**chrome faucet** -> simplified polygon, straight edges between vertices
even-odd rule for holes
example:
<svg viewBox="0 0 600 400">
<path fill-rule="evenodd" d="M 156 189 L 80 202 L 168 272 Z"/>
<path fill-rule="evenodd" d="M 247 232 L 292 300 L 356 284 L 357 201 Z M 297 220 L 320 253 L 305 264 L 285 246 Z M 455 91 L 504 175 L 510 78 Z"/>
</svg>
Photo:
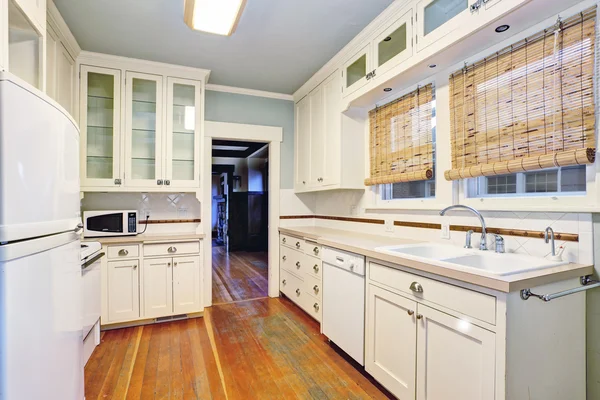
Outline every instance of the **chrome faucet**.
<svg viewBox="0 0 600 400">
<path fill-rule="evenodd" d="M 441 217 L 445 215 L 447 211 L 454 209 L 462 209 L 470 211 L 474 214 L 479 218 L 481 224 L 482 230 L 481 240 L 479 248 L 481 250 L 487 250 L 486 235 L 486 225 L 483 216 L 475 209 L 471 207 L 463 205 L 454 205 L 447 207 L 440 212 Z"/>
<path fill-rule="evenodd" d="M 551 227 L 547 227 L 544 233 L 544 237 L 545 243 L 551 243 L 551 254 L 554 258 L 556 256 L 555 241 L 555 237 L 553 229 Z"/>
<path fill-rule="evenodd" d="M 465 244 L 464 248 L 468 249 L 472 248 L 471 242 L 472 234 L 475 232 L 472 230 L 468 230 L 466 234 L 465 243 Z"/>
</svg>

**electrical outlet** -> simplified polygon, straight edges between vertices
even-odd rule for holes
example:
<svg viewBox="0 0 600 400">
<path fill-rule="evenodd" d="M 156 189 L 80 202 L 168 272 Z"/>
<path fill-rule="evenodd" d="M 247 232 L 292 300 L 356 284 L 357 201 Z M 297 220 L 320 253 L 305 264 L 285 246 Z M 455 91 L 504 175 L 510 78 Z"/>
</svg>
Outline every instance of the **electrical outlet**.
<svg viewBox="0 0 600 400">
<path fill-rule="evenodd" d="M 142 213 L 144 214 L 144 219 L 149 219 L 150 217 L 150 210 L 146 210 Z"/>
<path fill-rule="evenodd" d="M 386 219 L 385 222 L 385 232 L 390 232 L 390 233 L 394 231 L 394 227 L 393 220 L 390 220 Z"/>
<path fill-rule="evenodd" d="M 185 218 L 187 217 L 188 209 L 183 207 L 180 207 L 178 210 L 178 217 L 181 218 Z"/>
<path fill-rule="evenodd" d="M 444 239 L 450 239 L 450 228 L 448 223 L 443 223 L 441 226 L 441 238 Z"/>
</svg>

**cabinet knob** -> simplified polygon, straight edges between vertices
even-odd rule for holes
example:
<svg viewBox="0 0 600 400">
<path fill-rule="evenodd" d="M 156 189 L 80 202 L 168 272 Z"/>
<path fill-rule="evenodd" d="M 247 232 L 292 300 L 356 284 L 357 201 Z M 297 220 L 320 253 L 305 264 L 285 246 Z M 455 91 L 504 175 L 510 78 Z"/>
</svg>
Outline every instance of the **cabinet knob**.
<svg viewBox="0 0 600 400">
<path fill-rule="evenodd" d="M 315 254 L 319 254 L 319 248 L 317 247 L 316 246 L 313 250 L 313 251 Z"/>
<path fill-rule="evenodd" d="M 320 308 L 318 303 L 315 303 L 313 307 L 314 307 L 315 311 L 316 311 L 318 312 Z"/>
<path fill-rule="evenodd" d="M 301 182 L 305 185 L 306 183 L 306 181 Z"/>
<path fill-rule="evenodd" d="M 133 265 L 133 268 L 134 270 L 137 269 L 137 264 Z"/>
<path fill-rule="evenodd" d="M 314 273 L 318 273 L 319 272 L 319 268 L 317 264 L 315 264 L 313 268 L 313 270 L 316 272 Z"/>
<path fill-rule="evenodd" d="M 177 262 L 174 262 L 174 267 L 175 267 L 179 264 Z"/>
<path fill-rule="evenodd" d="M 417 293 L 423 293 L 423 289 L 422 285 L 415 281 L 416 282 L 412 282 L 409 288 L 414 292 Z"/>
<path fill-rule="evenodd" d="M 318 285 L 315 285 L 313 288 L 314 292 L 317 294 L 319 293 L 319 289 Z"/>
<path fill-rule="evenodd" d="M 130 253 L 127 252 L 129 251 L 125 249 L 121 249 L 120 251 L 119 249 L 118 255 L 121 256 L 126 256 Z"/>
<path fill-rule="evenodd" d="M 165 180 L 164 183 L 166 185 L 170 185 L 170 180 Z"/>
<path fill-rule="evenodd" d="M 287 282 L 285 278 L 282 282 L 283 285 L 286 285 Z"/>
<path fill-rule="evenodd" d="M 414 315 L 414 310 L 407 310 L 408 315 L 410 316 Z"/>
<path fill-rule="evenodd" d="M 168 252 L 170 253 L 174 253 L 177 252 L 177 248 L 173 246 L 172 246 L 168 248 Z"/>
<path fill-rule="evenodd" d="M 300 270 L 301 265 L 299 261 L 295 264 L 298 270 L 299 268 Z"/>
<path fill-rule="evenodd" d="M 286 243 L 286 239 L 285 237 L 282 239 L 282 243 Z"/>
<path fill-rule="evenodd" d="M 163 180 L 159 180 L 161 179 L 157 180 L 157 185 L 163 185 Z"/>
<path fill-rule="evenodd" d="M 115 179 L 114 182 L 115 185 L 121 185 L 122 181 L 121 179 Z"/>
<path fill-rule="evenodd" d="M 296 246 L 295 244 L 296 248 L 300 248 L 300 242 L 296 242 Z"/>
<path fill-rule="evenodd" d="M 283 261 L 286 261 L 287 260 L 287 256 L 284 255 L 282 258 Z"/>
<path fill-rule="evenodd" d="M 421 314 L 417 314 L 416 317 L 419 321 L 420 320 L 423 318 L 423 315 Z"/>
<path fill-rule="evenodd" d="M 300 294 L 300 289 L 296 289 L 296 291 L 295 291 L 298 297 L 299 295 L 300 297 L 301 292 Z"/>
</svg>

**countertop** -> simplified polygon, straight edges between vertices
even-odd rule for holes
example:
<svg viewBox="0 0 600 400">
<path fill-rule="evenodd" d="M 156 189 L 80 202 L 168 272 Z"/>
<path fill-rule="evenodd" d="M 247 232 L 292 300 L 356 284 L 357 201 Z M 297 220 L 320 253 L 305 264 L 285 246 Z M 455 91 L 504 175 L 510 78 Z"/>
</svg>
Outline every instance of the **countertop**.
<svg viewBox="0 0 600 400">
<path fill-rule="evenodd" d="M 291 235 L 313 241 L 323 245 L 359 254 L 371 258 L 403 266 L 416 270 L 464 282 L 482 287 L 507 293 L 591 274 L 595 271 L 593 265 L 568 264 L 550 268 L 503 276 L 493 276 L 485 273 L 471 272 L 434 265 L 376 251 L 375 248 L 384 246 L 420 243 L 424 241 L 384 236 L 380 236 L 327 228 L 313 227 L 288 227 L 279 229 L 280 233 Z"/>
<path fill-rule="evenodd" d="M 104 245 L 105 244 L 149 243 L 159 243 L 170 242 L 198 240 L 206 238 L 204 234 L 195 234 L 192 233 L 188 234 L 144 234 L 133 236 L 106 237 L 94 238 L 85 238 L 81 240 L 84 242 L 89 242 L 94 241 L 99 242 Z"/>
</svg>

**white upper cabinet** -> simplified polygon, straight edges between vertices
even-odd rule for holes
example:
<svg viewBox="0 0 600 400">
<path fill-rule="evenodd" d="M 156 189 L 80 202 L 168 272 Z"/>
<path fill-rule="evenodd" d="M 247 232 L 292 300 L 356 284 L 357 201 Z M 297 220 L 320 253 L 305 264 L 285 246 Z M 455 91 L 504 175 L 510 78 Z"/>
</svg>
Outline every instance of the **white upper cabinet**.
<svg viewBox="0 0 600 400">
<path fill-rule="evenodd" d="M 308 96 L 298 102 L 295 106 L 295 187 L 297 191 L 302 191 L 307 189 L 310 172 L 310 148 L 311 144 L 310 139 L 311 120 L 310 105 L 310 100 Z"/>
<path fill-rule="evenodd" d="M 326 186 L 340 184 L 341 178 L 342 158 L 341 139 L 342 131 L 341 127 L 342 117 L 340 110 L 341 92 L 340 88 L 342 80 L 338 70 L 322 83 L 322 88 L 323 96 L 322 100 L 323 108 L 322 113 L 324 117 L 324 136 L 321 141 L 322 145 L 322 149 L 320 155 L 322 157 L 320 174 L 321 180 L 321 186 Z M 347 159 L 352 156 L 344 155 Z"/>
<path fill-rule="evenodd" d="M 126 92 L 125 96 L 126 106 L 125 166 L 125 179 L 128 186 L 139 187 L 161 186 L 165 183 L 162 174 L 162 137 L 163 129 L 162 120 L 164 103 L 163 94 L 163 81 L 161 76 L 127 71 L 126 76 Z"/>
<path fill-rule="evenodd" d="M 39 30 L 43 31 L 46 27 L 46 0 L 8 0 L 10 4 L 11 1 L 20 8 L 30 21 L 31 21 L 37 26 Z"/>
<path fill-rule="evenodd" d="M 444 399 L 479 400 L 490 400 L 495 398 L 496 337 L 494 333 L 466 321 L 418 303 L 417 372 L 417 400 Z"/>
<path fill-rule="evenodd" d="M 80 174 L 82 187 L 113 187 L 121 185 L 123 176 L 122 172 L 121 153 L 121 71 L 113 69 L 95 67 L 82 65 L 80 72 L 80 116 L 81 170 Z"/>
<path fill-rule="evenodd" d="M 364 47 L 344 63 L 342 76 L 343 75 L 344 80 L 343 87 L 343 92 L 344 96 L 348 96 L 367 84 L 369 80 L 373 78 L 372 69 L 371 44 L 367 43 Z"/>
<path fill-rule="evenodd" d="M 309 94 L 310 110 L 310 149 L 309 158 L 310 162 L 309 181 L 309 187 L 321 186 L 323 179 L 324 164 L 325 156 L 325 119 L 323 99 L 323 86 L 321 84 Z"/>
<path fill-rule="evenodd" d="M 477 0 L 422 0 L 417 3 L 417 31 L 416 35 L 417 43 L 417 52 L 431 45 L 441 38 L 447 36 L 457 29 L 464 26 L 468 23 L 472 16 L 470 8 Z"/>
<path fill-rule="evenodd" d="M 413 10 L 409 9 L 396 19 L 387 27 L 377 34 L 372 44 L 373 52 L 373 64 L 375 68 L 376 75 L 382 75 L 394 67 L 406 60 L 413 55 Z"/>
<path fill-rule="evenodd" d="M 167 82 L 167 110 L 165 146 L 164 185 L 179 188 L 199 188 L 200 176 L 200 165 L 199 161 L 200 155 L 202 113 L 201 92 L 201 82 L 168 77 Z"/>
</svg>

